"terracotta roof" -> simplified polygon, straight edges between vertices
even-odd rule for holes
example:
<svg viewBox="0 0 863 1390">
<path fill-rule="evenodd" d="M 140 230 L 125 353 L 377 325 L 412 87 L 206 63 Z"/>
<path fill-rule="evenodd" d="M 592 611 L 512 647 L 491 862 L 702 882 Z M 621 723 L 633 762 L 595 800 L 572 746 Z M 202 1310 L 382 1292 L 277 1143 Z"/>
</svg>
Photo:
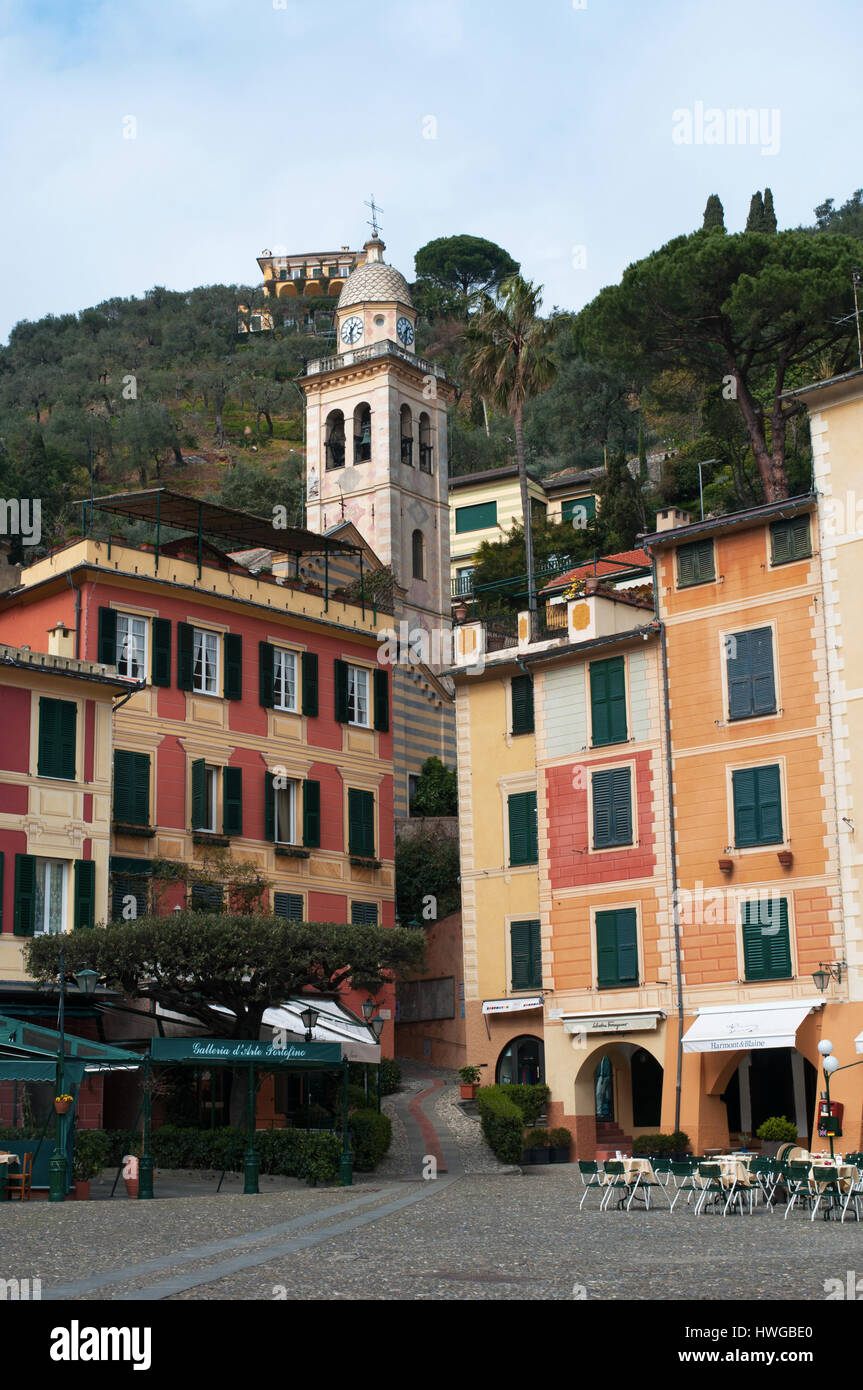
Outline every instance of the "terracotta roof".
<svg viewBox="0 0 863 1390">
<path fill-rule="evenodd" d="M 579 579 L 596 576 L 622 576 L 627 569 L 651 568 L 651 558 L 643 548 L 621 552 L 582 564 L 558 576 L 542 589 L 541 593 L 553 592 Z"/>
</svg>

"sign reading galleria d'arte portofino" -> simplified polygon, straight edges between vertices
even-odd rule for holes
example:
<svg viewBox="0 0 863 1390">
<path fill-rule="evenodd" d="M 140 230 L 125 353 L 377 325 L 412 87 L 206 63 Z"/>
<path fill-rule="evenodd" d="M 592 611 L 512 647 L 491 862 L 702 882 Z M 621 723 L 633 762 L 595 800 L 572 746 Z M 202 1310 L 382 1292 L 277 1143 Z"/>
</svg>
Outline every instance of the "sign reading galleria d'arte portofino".
<svg viewBox="0 0 863 1390">
<path fill-rule="evenodd" d="M 282 1065 L 301 1062 L 338 1063 L 342 1060 L 340 1043 L 298 1042 L 290 1041 L 281 1047 L 275 1041 L 239 1040 L 215 1038 L 162 1039 L 156 1038 L 151 1041 L 151 1054 L 154 1061 L 217 1063 L 265 1062 L 271 1065 Z"/>
</svg>

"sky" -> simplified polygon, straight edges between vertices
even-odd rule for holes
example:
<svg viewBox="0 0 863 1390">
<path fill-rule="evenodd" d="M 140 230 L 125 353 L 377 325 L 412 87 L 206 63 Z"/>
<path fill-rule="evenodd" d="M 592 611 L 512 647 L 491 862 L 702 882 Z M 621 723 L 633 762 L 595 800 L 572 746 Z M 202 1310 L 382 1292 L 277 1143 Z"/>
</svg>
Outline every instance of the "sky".
<svg viewBox="0 0 863 1390">
<path fill-rule="evenodd" d="M 0 342 L 18 320 L 81 310 L 113 296 L 140 295 L 156 284 L 179 290 L 215 283 L 255 284 L 261 279 L 255 258 L 264 248 L 301 252 L 361 246 L 368 233 L 366 200 L 375 195 L 389 260 L 412 280 L 414 251 L 433 238 L 465 232 L 496 241 L 520 262 L 524 276 L 544 286 L 544 306 L 578 310 L 633 262 L 673 237 L 700 226 L 707 196 L 720 194 L 729 231 L 742 230 L 753 190 L 772 187 L 780 228 L 813 222 L 813 206 L 832 196 L 840 204 L 862 183 L 858 89 L 863 31 L 852 0 L 847 0 L 556 0 L 303 0 L 0 0 Z M 742 134 L 725 112 L 754 110 L 757 128 Z"/>
</svg>

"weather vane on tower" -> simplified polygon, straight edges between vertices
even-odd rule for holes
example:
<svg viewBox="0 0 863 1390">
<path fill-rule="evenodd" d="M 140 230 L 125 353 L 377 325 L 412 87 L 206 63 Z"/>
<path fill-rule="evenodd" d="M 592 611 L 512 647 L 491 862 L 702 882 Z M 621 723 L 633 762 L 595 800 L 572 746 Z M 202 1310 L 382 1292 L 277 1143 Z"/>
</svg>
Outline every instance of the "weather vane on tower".
<svg viewBox="0 0 863 1390">
<path fill-rule="evenodd" d="M 367 224 L 372 228 L 373 237 L 378 238 L 380 235 L 380 229 L 377 218 L 378 213 L 381 213 L 385 210 L 375 204 L 374 195 L 372 195 L 371 200 L 364 203 L 371 209 L 372 217 Z"/>
</svg>

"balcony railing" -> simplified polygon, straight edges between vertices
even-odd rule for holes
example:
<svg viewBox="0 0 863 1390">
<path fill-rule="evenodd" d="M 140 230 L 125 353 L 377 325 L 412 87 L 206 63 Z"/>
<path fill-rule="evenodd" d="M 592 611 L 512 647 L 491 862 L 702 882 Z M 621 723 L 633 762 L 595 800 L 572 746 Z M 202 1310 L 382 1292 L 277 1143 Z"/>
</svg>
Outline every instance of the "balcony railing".
<svg viewBox="0 0 863 1390">
<path fill-rule="evenodd" d="M 500 618 L 484 623 L 485 637 L 485 648 L 488 653 L 518 646 L 518 624 L 517 615 L 513 615 L 511 620 L 506 618 Z"/>
<path fill-rule="evenodd" d="M 474 579 L 473 572 L 459 575 L 451 580 L 451 595 L 453 598 L 473 596 Z"/>
<path fill-rule="evenodd" d="M 446 380 L 445 369 L 439 364 L 426 361 L 407 351 L 391 340 L 383 340 L 377 343 L 332 356 L 311 360 L 306 364 L 305 373 L 308 376 L 319 374 L 386 356 L 394 356 L 412 364 L 427 375 L 432 375 L 439 379 Z"/>
</svg>

